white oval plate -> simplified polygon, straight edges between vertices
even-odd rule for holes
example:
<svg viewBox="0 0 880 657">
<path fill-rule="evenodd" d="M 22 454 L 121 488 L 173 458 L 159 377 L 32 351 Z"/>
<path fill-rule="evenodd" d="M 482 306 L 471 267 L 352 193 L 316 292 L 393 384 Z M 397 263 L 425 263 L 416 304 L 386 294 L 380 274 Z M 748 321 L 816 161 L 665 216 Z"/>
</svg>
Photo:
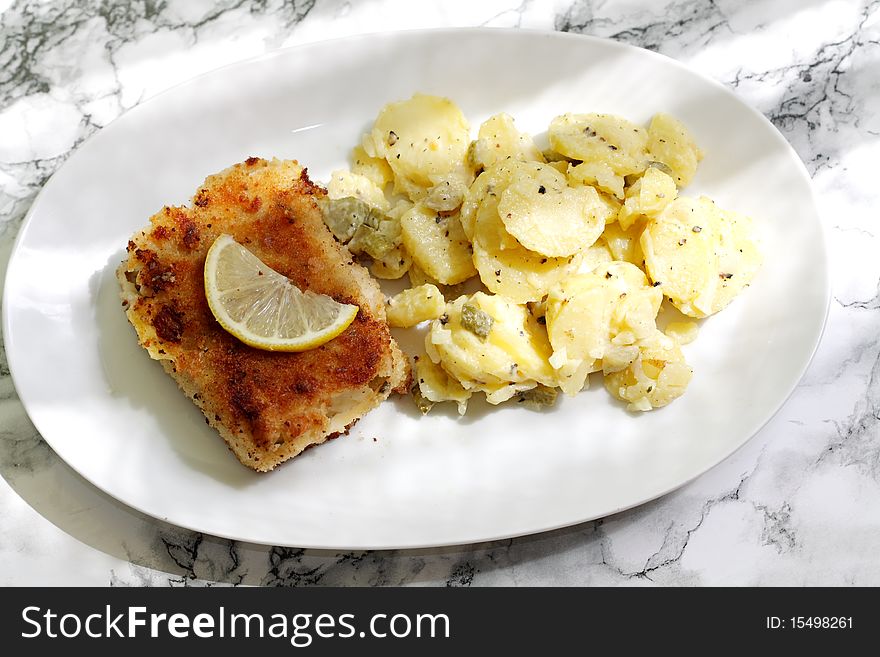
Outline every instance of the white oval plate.
<svg viewBox="0 0 880 657">
<path fill-rule="evenodd" d="M 187 528 L 257 543 L 328 548 L 398 548 L 474 542 L 547 530 L 607 515 L 655 498 L 700 475 L 737 449 L 777 411 L 799 381 L 820 339 L 830 297 L 825 246 L 806 171 L 797 156 L 773 126 L 720 85 L 663 56 L 613 42 L 565 34 L 499 30 L 446 30 L 365 36 L 283 50 L 201 76 L 136 107 L 85 143 L 44 187 L 22 229 L 8 271 L 4 302 L 6 347 L 18 394 L 39 431 L 63 459 L 101 490 L 143 512 Z M 765 245 L 766 262 L 750 289 L 721 314 L 705 322 L 698 340 L 685 351 L 696 373 L 687 394 L 665 409 L 642 415 L 630 415 L 598 385 L 542 414 L 513 406 L 478 406 L 460 420 L 451 409 L 420 418 L 407 398 L 387 403 L 363 419 L 350 434 L 306 453 L 269 474 L 259 475 L 241 466 L 176 385 L 140 347 L 121 310 L 114 273 L 130 235 L 164 204 L 184 204 L 205 177 L 251 155 L 299 159 L 319 181 L 346 162 L 347 155 L 383 104 L 418 91 L 449 96 L 460 105 L 473 126 L 500 110 L 514 115 L 520 128 L 538 134 L 561 112 L 611 112 L 645 123 L 657 110 L 671 113 L 687 123 L 706 155 L 689 194 L 707 193 L 723 206 L 755 216 Z"/>
</svg>

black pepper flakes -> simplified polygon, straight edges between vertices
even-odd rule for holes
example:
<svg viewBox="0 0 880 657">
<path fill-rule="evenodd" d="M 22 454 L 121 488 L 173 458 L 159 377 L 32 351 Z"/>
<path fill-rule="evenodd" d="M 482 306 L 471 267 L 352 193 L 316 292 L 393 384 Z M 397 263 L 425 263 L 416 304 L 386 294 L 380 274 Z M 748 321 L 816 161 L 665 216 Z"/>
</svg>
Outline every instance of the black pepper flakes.
<svg viewBox="0 0 880 657">
<path fill-rule="evenodd" d="M 692 232 L 696 233 L 700 233 L 702 231 L 702 227 L 700 226 L 696 226 L 696 225 L 692 227 Z"/>
<path fill-rule="evenodd" d="M 541 185 L 540 185 L 538 189 L 538 193 L 540 194 L 544 194 L 546 193 L 546 189 L 545 186 Z"/>
</svg>

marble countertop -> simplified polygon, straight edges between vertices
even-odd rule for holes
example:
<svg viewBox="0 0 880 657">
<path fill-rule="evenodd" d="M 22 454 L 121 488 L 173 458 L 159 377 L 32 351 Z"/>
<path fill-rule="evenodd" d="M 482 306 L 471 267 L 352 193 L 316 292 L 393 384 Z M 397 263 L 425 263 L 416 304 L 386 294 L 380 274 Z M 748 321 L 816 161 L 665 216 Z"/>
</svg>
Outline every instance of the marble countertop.
<svg viewBox="0 0 880 657">
<path fill-rule="evenodd" d="M 0 357 L 0 585 L 194 585 L 217 584 L 310 585 L 880 585 L 880 265 L 877 220 L 880 192 L 875 173 L 880 154 L 880 0 L 669 1 L 515 0 L 412 2 L 401 0 L 168 0 L 160 2 L 0 0 L 0 270 L 4 271 L 18 229 L 38 190 L 84 139 L 145 98 L 203 71 L 285 46 L 357 33 L 442 26 L 487 26 L 553 29 L 606 37 L 658 51 L 720 81 L 769 118 L 795 148 L 811 173 L 830 248 L 833 296 L 825 337 L 802 383 L 775 418 L 741 450 L 697 480 L 660 499 L 612 517 L 544 534 L 472 546 L 395 552 L 344 553 L 245 544 L 194 533 L 144 516 L 98 491 L 64 464 L 37 434 L 16 396 L 3 353 Z"/>
</svg>

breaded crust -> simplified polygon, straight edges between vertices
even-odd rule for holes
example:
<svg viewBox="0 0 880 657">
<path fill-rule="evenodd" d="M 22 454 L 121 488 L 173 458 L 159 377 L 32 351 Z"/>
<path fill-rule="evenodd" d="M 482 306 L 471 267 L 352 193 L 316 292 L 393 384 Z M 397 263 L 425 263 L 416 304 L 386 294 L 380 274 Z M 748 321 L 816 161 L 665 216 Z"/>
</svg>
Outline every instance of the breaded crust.
<svg viewBox="0 0 880 657">
<path fill-rule="evenodd" d="M 128 257 L 117 271 L 127 315 L 141 343 L 190 397 L 244 465 L 265 472 L 307 448 L 342 433 L 394 391 L 406 392 L 410 378 L 409 363 L 390 334 L 385 315 L 384 298 L 376 282 L 325 227 L 317 202 L 326 191 L 311 182 L 298 162 L 251 158 L 207 179 L 192 199 L 192 207 L 165 207 L 150 219 L 150 226 L 133 236 L 127 247 Z M 203 269 L 208 248 L 221 233 L 230 234 L 266 264 L 291 279 L 300 288 L 331 296 L 338 301 L 361 307 L 354 321 L 342 334 L 319 348 L 299 353 L 270 352 L 249 347 L 225 331 L 214 318 L 205 299 Z"/>
</svg>

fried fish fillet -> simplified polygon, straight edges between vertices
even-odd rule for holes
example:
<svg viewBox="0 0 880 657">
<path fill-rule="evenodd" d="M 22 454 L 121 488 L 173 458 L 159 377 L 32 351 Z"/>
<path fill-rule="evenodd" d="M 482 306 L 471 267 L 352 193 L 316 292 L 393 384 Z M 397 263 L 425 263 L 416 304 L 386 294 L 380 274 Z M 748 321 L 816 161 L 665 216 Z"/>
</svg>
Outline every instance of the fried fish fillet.
<svg viewBox="0 0 880 657">
<path fill-rule="evenodd" d="M 158 361 L 190 397 L 244 465 L 265 472 L 311 446 L 340 434 L 394 392 L 407 392 L 410 379 L 409 363 L 390 334 L 385 315 L 384 298 L 376 282 L 333 237 L 323 221 L 318 202 L 326 192 L 308 179 L 307 172 L 296 162 L 251 158 L 208 178 L 192 199 L 192 207 L 165 207 L 150 219 L 150 226 L 134 235 L 127 247 L 128 256 L 117 271 L 127 316 L 137 332 L 140 344 Z M 359 305 L 357 317 L 342 334 L 318 348 L 298 353 L 269 352 L 249 347 L 225 331 L 213 317 L 205 297 L 203 269 L 207 251 L 217 236 L 225 232 L 302 289 L 328 295 L 338 301 Z"/>
</svg>

